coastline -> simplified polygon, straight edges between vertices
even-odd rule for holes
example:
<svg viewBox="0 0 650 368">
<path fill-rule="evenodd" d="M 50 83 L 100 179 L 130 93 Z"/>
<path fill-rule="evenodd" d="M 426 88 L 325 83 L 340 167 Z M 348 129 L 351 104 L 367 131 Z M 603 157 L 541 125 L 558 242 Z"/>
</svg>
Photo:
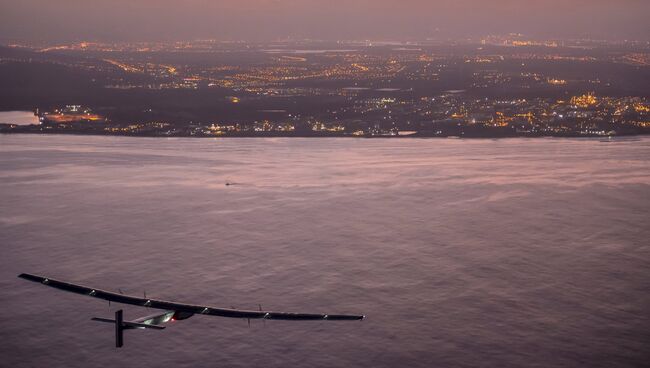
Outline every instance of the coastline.
<svg viewBox="0 0 650 368">
<path fill-rule="evenodd" d="M 556 138 L 565 138 L 574 139 L 578 138 L 597 139 L 607 139 L 643 137 L 650 136 L 650 131 L 608 135 L 592 134 L 524 134 L 498 135 L 441 135 L 427 134 L 395 135 L 363 135 L 341 134 L 263 134 L 258 133 L 248 134 L 210 135 L 200 134 L 177 134 L 127 133 L 80 131 L 44 131 L 22 130 L 17 129 L 5 130 L 0 130 L 0 135 L 13 135 L 17 134 L 32 135 L 41 135 L 45 136 L 56 135 L 95 136 L 118 137 L 153 138 L 192 138 L 203 139 L 207 138 L 218 139 L 272 138 L 304 138 L 315 139 L 330 138 L 353 139 L 467 139 L 471 140 L 490 139 L 509 139 L 522 138 L 533 139 Z"/>
</svg>

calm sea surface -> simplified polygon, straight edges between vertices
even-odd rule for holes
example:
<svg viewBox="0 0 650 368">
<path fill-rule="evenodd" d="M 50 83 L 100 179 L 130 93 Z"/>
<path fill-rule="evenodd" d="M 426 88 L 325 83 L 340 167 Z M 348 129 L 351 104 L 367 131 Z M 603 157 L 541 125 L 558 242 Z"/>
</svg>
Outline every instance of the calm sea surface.
<svg viewBox="0 0 650 368">
<path fill-rule="evenodd" d="M 0 333 L 1 367 L 146 367 L 632 367 L 650 363 L 650 140 L 510 139 L 503 140 L 331 139 L 160 139 L 115 137 L 0 135 Z M 15 277 L 24 271 L 132 294 L 216 306 L 287 311 L 366 314 L 363 322 L 312 322 L 254 321 L 249 329 L 245 320 L 198 316 L 171 325 L 164 331 L 127 331 L 125 349 L 115 350 L 112 326 L 89 321 L 92 316 L 111 317 L 116 305 L 30 283 Z M 126 318 L 135 318 L 153 312 L 126 306 Z"/>
</svg>

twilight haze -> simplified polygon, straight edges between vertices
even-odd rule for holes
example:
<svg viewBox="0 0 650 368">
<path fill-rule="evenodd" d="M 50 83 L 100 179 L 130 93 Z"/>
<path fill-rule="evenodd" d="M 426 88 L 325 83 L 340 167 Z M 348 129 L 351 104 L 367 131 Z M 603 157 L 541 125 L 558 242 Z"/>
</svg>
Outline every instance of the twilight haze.
<svg viewBox="0 0 650 368">
<path fill-rule="evenodd" d="M 330 40 L 353 39 L 391 39 L 456 38 L 516 32 L 535 37 L 621 39 L 646 41 L 650 39 L 650 2 L 643 0 L 549 0 L 540 1 L 506 0 L 345 0 L 262 0 L 218 1 L 196 0 L 183 1 L 157 0 L 123 0 L 101 1 L 67 0 L 56 1 L 44 0 L 1 0 L 0 5 L 0 34 L 4 40 L 51 41 L 95 40 L 102 41 L 187 40 L 195 39 L 244 40 L 260 41 L 287 38 L 301 39 L 306 38 Z"/>
<path fill-rule="evenodd" d="M 0 366 L 61 368 L 123 366 L 314 368 L 545 367 L 636 368 L 650 363 L 650 22 L 649 0 L 0 0 L 0 298 L 5 312 L 0 314 Z"/>
</svg>

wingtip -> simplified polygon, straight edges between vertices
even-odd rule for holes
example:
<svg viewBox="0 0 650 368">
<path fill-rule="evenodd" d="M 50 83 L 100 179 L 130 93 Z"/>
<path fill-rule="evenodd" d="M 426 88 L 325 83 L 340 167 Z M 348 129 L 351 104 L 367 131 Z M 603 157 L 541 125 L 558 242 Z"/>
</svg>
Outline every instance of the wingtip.
<svg viewBox="0 0 650 368">
<path fill-rule="evenodd" d="M 43 279 L 42 277 L 31 274 L 26 273 L 22 273 L 17 276 L 20 278 L 31 281 L 39 282 Z"/>
</svg>

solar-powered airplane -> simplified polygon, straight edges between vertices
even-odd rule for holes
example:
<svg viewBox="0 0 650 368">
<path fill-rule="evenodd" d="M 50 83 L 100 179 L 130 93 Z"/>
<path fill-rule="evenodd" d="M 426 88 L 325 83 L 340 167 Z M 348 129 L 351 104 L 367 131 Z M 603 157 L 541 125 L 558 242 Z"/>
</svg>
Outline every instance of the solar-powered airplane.
<svg viewBox="0 0 650 368">
<path fill-rule="evenodd" d="M 123 331 L 131 329 L 150 329 L 161 330 L 165 328 L 164 324 L 171 321 L 182 320 L 189 318 L 196 314 L 232 318 L 247 319 L 249 323 L 251 319 L 301 321 L 312 320 L 345 321 L 362 320 L 366 317 L 362 315 L 346 315 L 274 312 L 259 310 L 260 311 L 231 309 L 179 303 L 146 298 L 146 296 L 142 298 L 93 288 L 26 273 L 21 273 L 18 277 L 58 289 L 105 300 L 112 302 L 163 310 L 163 312 L 129 321 L 123 320 L 123 310 L 115 311 L 115 319 L 100 318 L 96 317 L 91 320 L 115 324 L 115 343 L 118 348 L 123 346 Z"/>
</svg>

